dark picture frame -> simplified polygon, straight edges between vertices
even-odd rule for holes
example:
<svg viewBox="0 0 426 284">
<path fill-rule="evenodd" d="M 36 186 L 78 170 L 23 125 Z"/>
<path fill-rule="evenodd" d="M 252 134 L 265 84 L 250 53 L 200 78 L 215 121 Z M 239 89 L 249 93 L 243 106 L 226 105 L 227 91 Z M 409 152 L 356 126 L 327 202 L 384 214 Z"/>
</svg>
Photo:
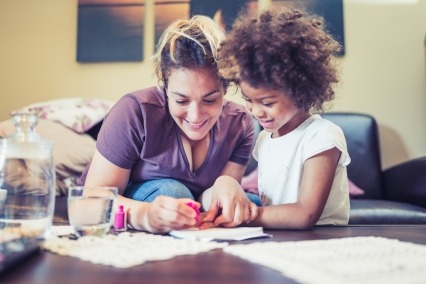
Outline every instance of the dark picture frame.
<svg viewBox="0 0 426 284">
<path fill-rule="evenodd" d="M 341 46 L 341 50 L 335 56 L 343 56 L 345 53 L 344 23 L 343 0 L 272 0 L 272 7 L 286 6 L 304 9 L 310 13 L 318 15 L 323 17 L 325 21 L 326 27 L 335 40 L 338 41 Z"/>
<path fill-rule="evenodd" d="M 229 30 L 231 27 L 234 20 L 241 11 L 252 13 L 257 13 L 257 0 L 170 0 L 155 0 L 155 44 L 157 44 L 160 37 L 169 24 L 180 18 L 187 18 L 196 15 L 203 15 L 208 16 L 213 19 L 225 30 Z"/>
<path fill-rule="evenodd" d="M 77 61 L 82 63 L 89 62 L 120 62 L 143 61 L 143 40 L 145 0 L 135 0 L 131 1 L 119 0 L 78 0 L 78 7 L 77 36 Z"/>
<path fill-rule="evenodd" d="M 81 63 L 100 62 L 130 62 L 143 60 L 144 20 L 145 0 L 78 0 L 77 43 L 77 61 Z M 169 24 L 180 18 L 186 18 L 198 14 L 209 16 L 226 30 L 230 29 L 235 19 L 240 12 L 257 13 L 257 0 L 155 0 L 155 21 L 154 44 L 156 45 L 161 35 Z M 345 55 L 344 32 L 343 0 L 272 0 L 271 7 L 289 6 L 306 9 L 307 11 L 324 17 L 327 29 L 342 46 L 341 51 L 336 55 L 341 56 Z"/>
<path fill-rule="evenodd" d="M 182 18 L 188 18 L 190 5 L 190 0 L 155 0 L 154 5 L 155 3 L 154 9 L 155 23 L 154 40 L 154 44 L 157 45 L 158 41 L 165 29 L 173 22 L 178 19 Z"/>
</svg>

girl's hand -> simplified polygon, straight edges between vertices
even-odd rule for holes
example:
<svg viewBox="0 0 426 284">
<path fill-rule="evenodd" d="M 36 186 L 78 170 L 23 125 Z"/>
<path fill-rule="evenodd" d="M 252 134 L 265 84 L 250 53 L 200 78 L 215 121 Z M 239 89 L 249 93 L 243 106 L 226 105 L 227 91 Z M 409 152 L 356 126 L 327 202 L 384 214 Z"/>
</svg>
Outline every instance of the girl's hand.
<svg viewBox="0 0 426 284">
<path fill-rule="evenodd" d="M 175 229 L 179 229 L 191 227 L 197 225 L 199 216 L 193 208 L 187 205 L 187 203 L 192 203 L 197 208 L 201 207 L 199 203 L 187 198 L 178 199 L 165 196 L 158 196 L 152 203 L 148 203 L 146 207 L 145 213 L 143 216 L 143 226 L 145 230 L 154 233 L 164 233 Z"/>
<path fill-rule="evenodd" d="M 248 199 L 244 191 L 238 182 L 233 178 L 229 176 L 220 176 L 216 181 L 212 188 L 207 190 L 211 192 L 206 192 L 203 196 L 203 205 L 205 204 L 205 200 L 211 199 L 210 206 L 205 217 L 202 220 L 203 223 L 210 222 L 214 222 L 214 226 L 233 227 L 240 225 L 244 222 L 248 223 L 252 221 L 257 217 L 258 211 L 257 206 Z"/>
<path fill-rule="evenodd" d="M 214 228 L 215 226 L 213 221 L 205 221 L 205 219 L 207 215 L 208 212 L 202 212 L 200 215 L 198 225 L 197 223 L 197 227 L 201 230 L 205 229 Z"/>
</svg>

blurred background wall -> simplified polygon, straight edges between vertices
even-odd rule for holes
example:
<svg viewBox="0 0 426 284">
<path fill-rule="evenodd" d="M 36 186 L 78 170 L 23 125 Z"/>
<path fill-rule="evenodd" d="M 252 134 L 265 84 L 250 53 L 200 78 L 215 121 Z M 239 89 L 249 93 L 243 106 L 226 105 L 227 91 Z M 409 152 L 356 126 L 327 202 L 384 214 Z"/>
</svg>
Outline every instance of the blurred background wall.
<svg viewBox="0 0 426 284">
<path fill-rule="evenodd" d="M 425 70 L 426 0 L 344 0 L 345 56 L 336 58 L 341 68 L 341 82 L 337 89 L 337 95 L 331 110 L 361 112 L 373 115 L 379 121 L 383 164 L 385 168 L 412 158 L 426 156 L 426 79 Z M 25 0 L 0 0 L 0 120 L 7 119 L 11 110 L 36 102 L 67 97 L 80 97 L 109 99 L 114 101 L 127 92 L 155 84 L 156 80 L 153 74 L 153 66 L 149 58 L 154 50 L 154 0 L 146 0 L 144 9 L 143 62 L 81 63 L 76 62 L 77 19 L 77 0 L 45 0 L 41 1 Z M 270 5 L 270 0 L 259 0 L 258 5 L 261 10 Z M 227 94 L 228 98 L 243 103 L 238 94 Z"/>
</svg>

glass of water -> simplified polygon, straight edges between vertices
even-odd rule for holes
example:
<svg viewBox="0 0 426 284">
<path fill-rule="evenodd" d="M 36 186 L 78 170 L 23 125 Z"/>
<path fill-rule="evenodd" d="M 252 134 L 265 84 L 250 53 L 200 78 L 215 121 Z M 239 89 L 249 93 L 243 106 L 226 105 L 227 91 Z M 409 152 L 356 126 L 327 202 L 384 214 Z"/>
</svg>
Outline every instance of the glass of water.
<svg viewBox="0 0 426 284">
<path fill-rule="evenodd" d="M 71 225 L 74 229 L 77 236 L 79 237 L 91 235 L 101 237 L 106 235 L 109 231 L 113 221 L 114 205 L 118 192 L 118 187 L 102 187 L 80 186 L 74 186 L 69 188 L 68 193 L 68 217 Z"/>
</svg>

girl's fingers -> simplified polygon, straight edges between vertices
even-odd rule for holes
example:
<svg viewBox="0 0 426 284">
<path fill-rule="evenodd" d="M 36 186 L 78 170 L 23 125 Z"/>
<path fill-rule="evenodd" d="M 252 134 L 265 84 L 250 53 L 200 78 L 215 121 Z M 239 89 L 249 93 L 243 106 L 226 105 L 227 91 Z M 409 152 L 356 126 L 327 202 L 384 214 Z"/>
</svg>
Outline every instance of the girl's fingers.
<svg viewBox="0 0 426 284">
<path fill-rule="evenodd" d="M 250 220 L 248 223 L 255 220 L 257 218 L 259 209 L 258 210 L 258 206 L 254 203 L 251 202 L 249 208 L 250 212 L 250 216 L 249 220 Z"/>
</svg>

